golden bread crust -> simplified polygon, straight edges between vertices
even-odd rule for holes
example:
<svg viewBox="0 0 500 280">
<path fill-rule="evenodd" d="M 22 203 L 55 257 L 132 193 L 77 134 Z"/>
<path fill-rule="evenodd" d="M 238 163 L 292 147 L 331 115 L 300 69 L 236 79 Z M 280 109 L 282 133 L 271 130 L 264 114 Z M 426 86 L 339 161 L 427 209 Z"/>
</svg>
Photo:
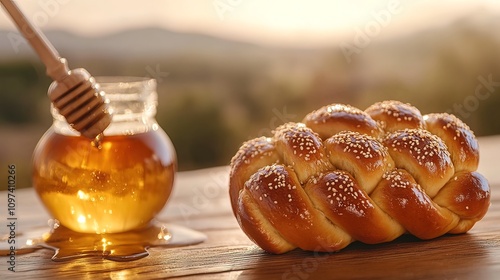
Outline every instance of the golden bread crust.
<svg viewBox="0 0 500 280">
<path fill-rule="evenodd" d="M 442 113 L 422 116 L 416 107 L 396 101 L 378 102 L 363 111 L 348 105 L 334 104 L 323 107 L 307 115 L 301 123 L 287 123 L 277 128 L 269 138 L 261 137 L 245 142 L 231 161 L 229 193 L 234 214 L 242 229 L 252 241 L 268 252 L 283 253 L 298 248 L 305 250 L 331 252 L 340 250 L 355 240 L 370 244 L 392 241 L 403 234 L 408 233 L 422 239 L 434 238 L 447 233 L 464 233 L 485 215 L 490 203 L 490 190 L 487 180 L 476 171 L 479 159 L 479 149 L 474 134 L 467 125 L 453 115 Z"/>
<path fill-rule="evenodd" d="M 375 137 L 379 137 L 382 132 L 377 122 L 373 119 L 365 112 L 352 106 L 344 104 L 333 104 L 331 105 L 325 106 L 306 115 L 302 122 L 308 127 L 310 127 L 313 131 L 317 132 L 322 139 L 326 139 L 342 131 L 353 131 L 369 135 Z"/>
<path fill-rule="evenodd" d="M 377 102 L 366 109 L 365 112 L 375 120 L 386 133 L 408 128 L 419 129 L 425 129 L 425 123 L 419 110 L 415 107 L 409 104 L 400 102 L 400 101 L 389 100 L 387 101 Z"/>
</svg>

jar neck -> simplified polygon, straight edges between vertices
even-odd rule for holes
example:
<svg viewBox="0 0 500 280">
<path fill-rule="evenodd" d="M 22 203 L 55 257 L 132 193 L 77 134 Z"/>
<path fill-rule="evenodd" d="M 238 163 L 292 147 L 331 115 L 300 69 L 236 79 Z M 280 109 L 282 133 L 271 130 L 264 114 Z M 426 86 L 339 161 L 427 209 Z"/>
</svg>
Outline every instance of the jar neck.
<svg viewBox="0 0 500 280">
<path fill-rule="evenodd" d="M 112 114 L 112 119 L 111 123 L 103 133 L 106 135 L 129 135 L 147 132 L 152 129 L 156 129 L 157 123 L 155 119 L 157 103 L 156 81 L 154 79 L 135 77 L 96 77 L 96 80 L 99 85 L 99 89 L 105 92 L 105 97 L 109 103 L 109 109 Z M 50 110 L 53 117 L 53 127 L 55 131 L 60 134 L 76 136 L 81 134 L 72 128 L 61 114 L 56 109 L 53 105 Z"/>
</svg>

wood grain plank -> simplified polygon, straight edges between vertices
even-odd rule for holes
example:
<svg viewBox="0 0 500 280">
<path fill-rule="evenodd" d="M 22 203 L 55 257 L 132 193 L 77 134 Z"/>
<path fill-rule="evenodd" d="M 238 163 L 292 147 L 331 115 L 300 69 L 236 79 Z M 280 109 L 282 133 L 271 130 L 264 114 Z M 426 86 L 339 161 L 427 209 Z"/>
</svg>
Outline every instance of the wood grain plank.
<svg viewBox="0 0 500 280">
<path fill-rule="evenodd" d="M 476 279 L 488 279 L 500 271 L 500 224 L 489 217 L 500 217 L 500 200 L 497 195 L 492 202 L 492 206 L 486 218 L 478 224 L 469 234 L 444 236 L 433 240 L 422 241 L 410 236 L 405 236 L 391 243 L 372 245 L 355 243 L 338 253 L 322 254 L 297 250 L 283 255 L 272 255 L 264 252 L 252 244 L 238 228 L 233 229 L 207 230 L 208 241 L 199 245 L 173 249 L 151 248 L 151 256 L 134 262 L 119 263 L 92 258 L 80 259 L 69 262 L 59 263 L 50 261 L 51 251 L 41 250 L 33 254 L 18 256 L 19 266 L 17 275 L 28 278 L 52 279 L 84 276 L 93 279 L 104 277 L 114 278 L 120 275 L 133 279 L 151 279 L 167 277 L 190 277 L 198 275 L 204 279 L 211 277 L 233 277 L 237 275 L 239 279 L 267 279 L 271 278 L 294 279 L 316 279 L 320 277 L 333 276 L 343 278 L 409 278 L 424 278 L 428 279 L 481 277 Z M 241 273 L 230 273 L 238 270 Z"/>
<path fill-rule="evenodd" d="M 410 236 L 404 236 L 393 242 L 375 245 L 354 243 L 338 253 L 326 254 L 296 250 L 282 255 L 267 254 L 257 247 L 243 234 L 232 215 L 228 202 L 227 186 L 220 182 L 215 184 L 215 189 L 206 182 L 224 181 L 224 168 L 188 173 L 180 177 L 179 186 L 186 188 L 177 191 L 166 209 L 162 213 L 161 218 L 169 222 L 186 226 L 205 232 L 209 239 L 204 243 L 192 246 L 176 248 L 150 248 L 150 256 L 133 262 L 116 262 L 94 258 L 84 258 L 62 263 L 50 261 L 53 252 L 45 248 L 29 254 L 17 256 L 17 272 L 6 274 L 5 258 L 0 258 L 0 279 L 162 279 L 166 278 L 185 279 L 312 279 L 329 278 L 352 279 L 496 279 L 500 269 L 500 185 L 492 185 L 492 203 L 488 213 L 468 234 L 443 236 L 432 240 L 422 241 Z M 31 189 L 17 192 L 23 205 L 21 211 L 24 227 L 42 224 L 49 218 Z M 213 193 L 203 196 L 204 188 L 211 188 Z M 182 212 L 190 207 L 198 211 Z M 220 178 L 207 180 L 214 174 Z M 192 195 L 198 195 L 198 199 L 193 199 Z M 188 188 L 195 188 L 194 192 Z"/>
</svg>

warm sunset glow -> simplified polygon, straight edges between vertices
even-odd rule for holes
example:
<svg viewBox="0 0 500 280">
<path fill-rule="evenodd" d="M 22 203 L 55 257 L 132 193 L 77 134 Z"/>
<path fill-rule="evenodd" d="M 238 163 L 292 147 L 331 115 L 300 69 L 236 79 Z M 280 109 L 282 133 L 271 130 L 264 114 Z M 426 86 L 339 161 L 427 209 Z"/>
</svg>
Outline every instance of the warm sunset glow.
<svg viewBox="0 0 500 280">
<path fill-rule="evenodd" d="M 20 6 L 31 19 L 43 29 L 64 29 L 87 35 L 97 35 L 128 28 L 137 28 L 147 26 L 157 26 L 177 31 L 198 32 L 239 39 L 275 44 L 299 44 L 304 45 L 328 43 L 340 38 L 353 37 L 357 28 L 363 28 L 392 5 L 397 6 L 399 12 L 390 16 L 398 24 L 391 24 L 385 32 L 402 32 L 419 24 L 446 24 L 450 18 L 466 13 L 485 11 L 492 13 L 500 11 L 498 2 L 489 0 L 473 1 L 455 1 L 447 0 L 435 1 L 371 0 L 349 1 L 332 0 L 296 1 L 276 0 L 272 1 L 258 0 L 209 0 L 163 1 L 159 0 L 143 1 L 97 0 L 79 1 L 46 0 L 48 1 L 18 1 Z M 3 14 L 0 18 L 0 29 L 14 27 Z"/>
</svg>

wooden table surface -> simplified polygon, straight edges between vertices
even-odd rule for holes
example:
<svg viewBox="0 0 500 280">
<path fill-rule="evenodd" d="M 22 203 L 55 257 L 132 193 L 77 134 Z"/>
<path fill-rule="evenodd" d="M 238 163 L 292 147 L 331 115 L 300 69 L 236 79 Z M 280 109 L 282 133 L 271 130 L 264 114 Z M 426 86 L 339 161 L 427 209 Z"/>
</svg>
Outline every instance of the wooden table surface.
<svg viewBox="0 0 500 280">
<path fill-rule="evenodd" d="M 242 232 L 231 212 L 227 191 L 228 167 L 222 167 L 179 173 L 172 198 L 158 218 L 169 223 L 182 225 L 205 233 L 209 238 L 201 244 L 175 248 L 150 248 L 148 257 L 129 262 L 117 262 L 95 258 L 82 258 L 64 262 L 51 261 L 53 250 L 41 249 L 31 253 L 16 256 L 16 272 L 7 271 L 7 257 L 0 257 L 0 279 L 162 279 L 166 278 L 195 279 L 475 279 L 499 279 L 500 275 L 500 161 L 500 136 L 480 138 L 481 160 L 479 171 L 488 178 L 492 191 L 491 206 L 486 216 L 469 233 L 460 235 L 449 235 L 423 242 L 408 235 L 389 243 L 374 245 L 354 243 L 337 253 L 321 254 L 297 250 L 281 255 L 270 255 L 255 246 Z M 49 217 L 31 188 L 16 190 L 17 204 L 18 232 L 45 225 Z M 0 209 L 0 220 L 6 224 L 6 210 Z M 4 191 L 0 195 L 3 209 L 7 196 Z M 6 225 L 1 225 L 0 236 L 7 233 Z"/>
</svg>

